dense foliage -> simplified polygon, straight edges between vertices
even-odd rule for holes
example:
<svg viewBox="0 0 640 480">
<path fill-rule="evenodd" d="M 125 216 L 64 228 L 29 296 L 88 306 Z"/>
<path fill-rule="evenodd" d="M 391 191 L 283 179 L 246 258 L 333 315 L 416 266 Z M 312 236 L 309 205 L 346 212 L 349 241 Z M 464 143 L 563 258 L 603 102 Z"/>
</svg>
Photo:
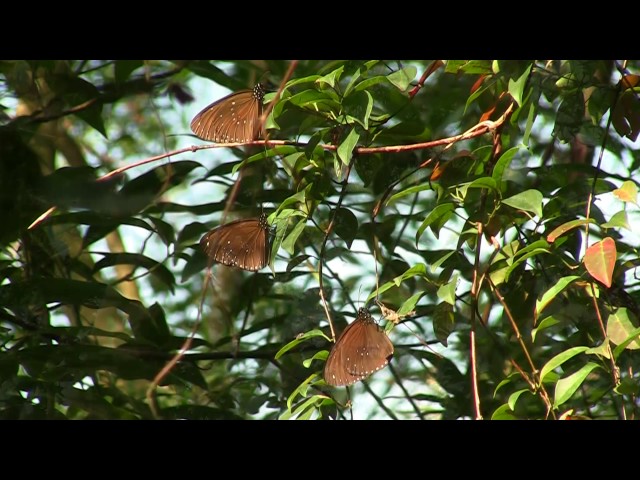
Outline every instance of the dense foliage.
<svg viewBox="0 0 640 480">
<path fill-rule="evenodd" d="M 636 266 L 640 241 L 631 228 L 637 216 L 640 61 L 89 61 L 0 61 L 0 336 L 0 418 L 236 419 L 297 418 L 487 419 L 638 418 L 640 317 Z M 330 387 L 321 375 L 333 340 L 366 304 L 396 349 L 390 365 L 350 387 Z M 228 93 L 252 87 L 264 82 L 267 139 L 228 146 L 202 141 L 190 133 L 189 123 L 196 112 Z M 269 217 L 271 264 L 256 273 L 209 263 L 198 242 L 208 230 L 234 219 L 258 216 L 262 211 Z"/>
</svg>

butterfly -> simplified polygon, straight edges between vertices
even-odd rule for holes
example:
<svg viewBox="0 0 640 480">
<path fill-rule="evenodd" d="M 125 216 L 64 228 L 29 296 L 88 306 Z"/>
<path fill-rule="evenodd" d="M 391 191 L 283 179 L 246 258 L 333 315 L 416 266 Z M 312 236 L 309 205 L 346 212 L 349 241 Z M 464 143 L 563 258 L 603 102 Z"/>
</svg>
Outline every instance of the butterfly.
<svg viewBox="0 0 640 480">
<path fill-rule="evenodd" d="M 373 319 L 369 311 L 365 308 L 360 308 L 356 316 L 356 320 L 346 327 L 334 345 L 325 364 L 324 377 L 326 383 L 335 386 L 347 386 L 362 380 L 386 366 L 393 355 L 394 348 L 386 333 Z"/>
<path fill-rule="evenodd" d="M 198 113 L 191 122 L 191 129 L 200 139 L 221 143 L 247 142 L 258 139 L 260 135 L 260 122 L 263 109 L 263 101 L 265 90 L 263 84 L 259 83 L 252 89 L 242 90 L 231 94 L 211 104 Z"/>
<path fill-rule="evenodd" d="M 269 230 L 266 214 L 262 213 L 258 218 L 236 220 L 218 227 L 205 234 L 199 242 L 209 260 L 210 264 L 214 262 L 250 271 L 258 271 L 268 264 L 270 255 Z"/>
</svg>

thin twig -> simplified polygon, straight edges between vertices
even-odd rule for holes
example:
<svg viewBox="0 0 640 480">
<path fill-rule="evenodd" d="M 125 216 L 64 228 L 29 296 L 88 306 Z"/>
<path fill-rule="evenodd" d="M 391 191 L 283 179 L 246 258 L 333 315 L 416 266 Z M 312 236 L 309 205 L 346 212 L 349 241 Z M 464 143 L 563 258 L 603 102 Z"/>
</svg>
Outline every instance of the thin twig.
<svg viewBox="0 0 640 480">
<path fill-rule="evenodd" d="M 386 406 L 377 394 L 375 394 L 366 381 L 363 380 L 362 383 L 366 391 L 373 397 L 376 402 L 381 408 L 390 418 L 394 420 L 398 420 L 394 412 Z"/>
<path fill-rule="evenodd" d="M 390 363 L 388 367 L 392 374 L 396 383 L 404 393 L 405 397 L 411 405 L 415 412 L 418 417 L 422 420 L 424 420 L 424 416 L 422 412 L 418 406 L 415 402 L 412 396 L 405 387 L 402 381 L 402 379 L 398 374 L 392 364 Z"/>
<path fill-rule="evenodd" d="M 442 60 L 434 60 L 425 71 L 419 80 L 417 84 L 409 93 L 409 99 L 412 100 L 418 92 L 423 86 L 427 78 L 431 75 L 438 69 L 445 65 Z"/>
<path fill-rule="evenodd" d="M 294 71 L 298 64 L 298 60 L 292 60 L 289 65 L 289 67 L 282 80 L 281 80 L 279 88 L 273 100 L 269 103 L 264 111 L 261 116 L 260 121 L 260 128 L 258 131 L 262 132 L 264 128 L 264 125 L 276 102 L 280 97 L 284 89 L 286 84 L 292 76 Z M 268 132 L 264 140 L 265 145 L 269 138 Z"/>
<path fill-rule="evenodd" d="M 524 354 L 529 364 L 531 370 L 536 376 L 539 371 L 535 365 L 524 341 L 518 326 L 507 304 L 496 285 L 492 281 L 488 275 L 486 279 L 492 291 L 502 306 L 505 314 L 509 321 Z M 537 381 L 537 390 L 540 391 L 542 398 L 547 408 L 547 412 L 552 414 L 555 418 L 555 414 L 552 409 L 552 403 L 548 394 L 542 382 Z M 526 380 L 527 377 L 523 375 Z"/>
<path fill-rule="evenodd" d="M 156 396 L 156 388 L 182 358 L 190 348 L 201 321 L 205 294 L 211 277 L 210 270 L 209 270 L 202 293 L 198 314 L 198 316 L 189 336 L 187 338 L 181 347 L 178 353 L 174 355 L 172 359 L 162 368 L 154 378 L 147 390 L 146 395 L 147 400 L 149 403 L 152 413 L 155 419 L 160 419 L 162 418 L 160 414 Z"/>
<path fill-rule="evenodd" d="M 459 141 L 466 140 L 480 136 L 496 128 L 506 119 L 505 114 L 496 122 L 484 121 L 473 127 L 463 134 L 443 139 L 415 144 L 378 147 L 358 147 L 354 148 L 354 154 L 369 154 L 408 151 L 426 149 L 444 145 L 451 145 Z M 286 146 L 306 146 L 307 142 L 297 142 L 278 140 L 257 140 L 249 142 L 242 142 L 199 145 L 195 145 L 141 160 L 119 168 L 98 178 L 96 181 L 105 181 L 128 170 L 169 157 L 183 153 L 215 148 L 228 148 L 253 145 Z M 54 206 L 38 217 L 27 229 L 32 229 L 43 221 L 58 208 Z M 331 144 L 317 145 L 323 149 L 329 151 L 336 151 L 338 146 Z"/>
<path fill-rule="evenodd" d="M 352 158 L 348 165 L 345 173 L 345 177 L 342 183 L 343 185 L 329 224 L 325 232 L 320 251 L 318 272 L 319 278 L 319 287 L 321 300 L 329 323 L 332 336 L 332 338 L 335 342 L 336 336 L 332 320 L 330 311 L 328 307 L 328 303 L 324 292 L 323 271 L 324 256 L 327 242 L 329 237 L 332 232 L 337 214 L 345 197 L 351 170 L 354 163 L 355 156 L 352 156 Z"/>
</svg>

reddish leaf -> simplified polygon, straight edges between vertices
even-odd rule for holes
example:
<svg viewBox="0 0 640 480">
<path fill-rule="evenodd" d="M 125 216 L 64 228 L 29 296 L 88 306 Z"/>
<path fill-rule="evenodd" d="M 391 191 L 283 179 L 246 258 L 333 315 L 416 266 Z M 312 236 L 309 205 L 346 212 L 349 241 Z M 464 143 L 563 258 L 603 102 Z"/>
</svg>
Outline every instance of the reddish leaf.
<svg viewBox="0 0 640 480">
<path fill-rule="evenodd" d="M 486 76 L 487 75 L 480 75 L 478 79 L 476 81 L 471 88 L 470 92 L 473 93 L 475 93 L 482 85 Z"/>
<path fill-rule="evenodd" d="M 636 75 L 624 75 L 619 82 L 619 85 L 623 85 L 623 89 L 628 89 L 632 88 L 636 86 L 640 83 L 640 76 Z"/>
<path fill-rule="evenodd" d="M 611 114 L 613 126 L 621 136 L 627 136 L 631 141 L 635 141 L 640 133 L 640 100 L 638 100 L 637 95 L 633 90 L 626 90 L 621 96 L 614 109 Z"/>
<path fill-rule="evenodd" d="M 497 106 L 495 103 L 490 109 L 484 112 L 480 118 L 479 122 L 482 122 L 490 119 L 491 115 L 495 112 Z"/>
<path fill-rule="evenodd" d="M 587 249 L 583 260 L 586 268 L 592 277 L 609 287 L 611 286 L 612 278 L 617 255 L 615 242 L 612 238 L 608 237 L 594 244 Z"/>
</svg>

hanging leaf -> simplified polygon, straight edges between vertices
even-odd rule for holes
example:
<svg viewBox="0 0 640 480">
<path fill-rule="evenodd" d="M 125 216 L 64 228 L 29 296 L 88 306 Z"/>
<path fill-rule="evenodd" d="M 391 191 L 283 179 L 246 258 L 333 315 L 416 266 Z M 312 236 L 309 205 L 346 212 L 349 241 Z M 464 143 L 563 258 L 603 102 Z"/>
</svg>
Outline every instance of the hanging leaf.
<svg viewBox="0 0 640 480">
<path fill-rule="evenodd" d="M 560 293 L 572 282 L 581 277 L 578 276 L 568 276 L 560 279 L 558 281 L 555 285 L 545 292 L 540 300 L 536 301 L 535 314 L 537 318 L 545 307 Z"/>
<path fill-rule="evenodd" d="M 353 127 L 344 141 L 340 145 L 337 150 L 338 156 L 344 165 L 348 165 L 351 160 L 351 156 L 354 149 L 355 148 L 360 137 Z"/>
<path fill-rule="evenodd" d="M 595 368 L 599 367 L 599 365 L 593 362 L 589 362 L 578 370 L 578 371 L 558 381 L 556 385 L 554 397 L 554 407 L 556 408 L 570 399 L 586 378 Z"/>
<path fill-rule="evenodd" d="M 595 223 L 594 219 L 589 219 L 589 222 L 585 219 L 579 219 L 567 222 L 555 228 L 552 232 L 547 235 L 547 241 L 552 243 L 559 237 L 565 233 L 575 228 L 588 223 Z"/>
<path fill-rule="evenodd" d="M 574 347 L 560 353 L 555 356 L 544 365 L 540 372 L 540 382 L 543 383 L 548 375 L 556 368 L 560 366 L 575 356 L 588 350 L 588 347 L 581 346 L 577 347 Z"/>
<path fill-rule="evenodd" d="M 637 329 L 637 320 L 633 314 L 626 308 L 622 307 L 617 310 L 608 317 L 606 329 L 607 335 L 610 341 L 616 345 L 619 345 L 623 343 L 633 336 L 638 337 L 638 334 L 633 332 Z M 633 350 L 640 349 L 640 339 L 629 342 L 626 346 L 626 349 Z"/>
<path fill-rule="evenodd" d="M 517 80 L 509 79 L 508 90 L 512 97 L 517 102 L 518 106 L 522 106 L 523 100 L 523 96 L 524 88 L 527 82 L 532 67 L 531 63 L 525 70 L 522 74 Z"/>
<path fill-rule="evenodd" d="M 453 306 L 449 303 L 445 302 L 441 302 L 436 308 L 433 315 L 433 327 L 436 338 L 446 347 L 448 346 L 447 340 L 454 328 L 454 321 Z"/>
<path fill-rule="evenodd" d="M 542 193 L 537 190 L 531 189 L 502 200 L 502 202 L 514 208 L 534 213 L 536 215 L 541 218 L 542 216 L 542 202 L 543 198 Z"/>
<path fill-rule="evenodd" d="M 584 258 L 584 263 L 587 270 L 591 276 L 602 283 L 606 286 L 611 288 L 612 279 L 617 255 L 615 242 L 610 236 L 596 243 L 587 249 Z"/>
<path fill-rule="evenodd" d="M 387 77 L 392 84 L 402 91 L 405 91 L 416 76 L 417 70 L 414 66 L 410 66 L 402 69 L 398 71 L 394 72 Z"/>
</svg>

